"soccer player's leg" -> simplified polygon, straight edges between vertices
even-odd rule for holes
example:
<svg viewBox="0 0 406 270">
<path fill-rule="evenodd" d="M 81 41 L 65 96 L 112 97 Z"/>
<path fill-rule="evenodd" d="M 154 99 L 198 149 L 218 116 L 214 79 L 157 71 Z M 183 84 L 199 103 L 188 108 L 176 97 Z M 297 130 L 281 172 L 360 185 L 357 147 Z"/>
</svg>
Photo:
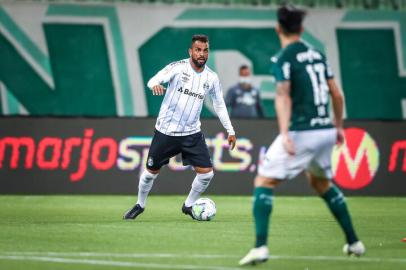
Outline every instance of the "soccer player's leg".
<svg viewBox="0 0 406 270">
<path fill-rule="evenodd" d="M 269 253 L 267 244 L 269 227 L 270 219 L 273 207 L 273 189 L 282 181 L 266 177 L 259 174 L 255 177 L 254 186 L 253 214 L 255 226 L 255 247 L 250 250 L 247 255 L 242 258 L 239 262 L 239 265 L 254 265 L 265 262 L 269 259 Z"/>
<path fill-rule="evenodd" d="M 327 206 L 339 224 L 345 235 L 347 243 L 343 246 L 343 252 L 349 255 L 353 255 L 360 256 L 364 254 L 366 250 L 364 245 L 358 238 L 354 229 L 349 211 L 343 194 L 338 187 L 332 184 L 331 180 L 332 178 L 332 173 L 330 167 L 330 156 L 331 152 L 327 148 L 325 156 L 322 154 L 317 156 L 315 160 L 311 164 L 306 174 L 310 184 L 325 202 Z"/>
<path fill-rule="evenodd" d="M 147 197 L 153 185 L 154 180 L 158 177 L 159 170 L 154 171 L 152 172 L 147 169 L 141 174 L 139 181 L 138 190 L 138 195 L 136 204 L 124 214 L 123 219 L 128 219 L 126 220 L 134 219 L 139 215 L 144 212 L 145 208 L 146 202 Z"/>
<path fill-rule="evenodd" d="M 196 175 L 192 183 L 191 189 L 185 201 L 182 206 L 182 212 L 187 215 L 191 216 L 194 220 L 195 219 L 192 213 L 192 207 L 193 205 L 201 195 L 207 188 L 208 187 L 210 182 L 214 175 L 213 170 L 211 167 L 196 167 L 195 165 L 194 170 L 196 171 Z"/>
<path fill-rule="evenodd" d="M 281 136 L 278 136 L 268 150 L 258 169 L 258 173 L 255 179 L 254 184 L 253 214 L 255 226 L 255 235 L 256 239 L 254 248 L 249 251 L 248 254 L 239 261 L 239 265 L 253 265 L 264 262 L 269 258 L 268 245 L 267 243 L 269 231 L 269 225 L 273 207 L 273 189 L 278 185 L 283 182 L 283 180 L 292 178 L 302 171 L 309 161 L 309 158 L 300 144 L 296 144 L 297 152 L 296 156 L 290 156 L 284 149 Z"/>
<path fill-rule="evenodd" d="M 196 171 L 196 175 L 192 183 L 191 189 L 182 207 L 182 212 L 189 215 L 193 218 L 192 212 L 191 210 L 193 205 L 201 195 L 208 187 L 214 175 L 212 164 L 209 153 L 208 148 L 206 144 L 205 139 L 203 134 L 201 132 L 188 136 L 186 136 L 182 142 L 182 159 L 184 165 L 192 165 Z"/>
<path fill-rule="evenodd" d="M 149 193 L 152 188 L 154 181 L 158 176 L 161 167 L 167 164 L 172 156 L 175 156 L 180 150 L 179 145 L 177 142 L 177 138 L 170 137 L 157 131 L 155 131 L 151 144 L 147 160 L 146 169 L 142 173 L 139 180 L 138 191 L 138 195 L 136 204 L 124 214 L 123 219 L 134 219 L 143 212 L 146 206 L 146 201 Z"/>
</svg>

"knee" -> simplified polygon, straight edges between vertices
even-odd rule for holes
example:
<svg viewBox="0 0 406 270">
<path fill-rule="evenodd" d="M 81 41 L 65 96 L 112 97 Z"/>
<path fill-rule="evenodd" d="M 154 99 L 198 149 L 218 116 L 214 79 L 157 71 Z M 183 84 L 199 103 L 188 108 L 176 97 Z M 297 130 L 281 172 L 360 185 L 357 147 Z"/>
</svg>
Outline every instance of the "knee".
<svg viewBox="0 0 406 270">
<path fill-rule="evenodd" d="M 313 179 L 315 178 L 311 179 L 310 184 L 315 191 L 320 195 L 321 195 L 328 191 L 328 190 L 331 186 L 331 182 L 326 179 L 320 180 L 322 179 Z"/>
<path fill-rule="evenodd" d="M 154 174 L 159 174 L 160 170 L 158 169 L 154 169 L 156 170 L 152 169 L 146 168 L 146 171 L 151 174 L 156 175 Z"/>
<path fill-rule="evenodd" d="M 210 173 L 214 174 L 213 169 L 212 167 L 206 168 L 198 167 L 194 167 L 194 168 L 196 172 L 196 173 L 201 174 L 206 174 L 212 172 Z"/>
<path fill-rule="evenodd" d="M 281 181 L 275 179 L 262 176 L 258 175 L 257 175 L 254 181 L 254 186 L 257 187 L 262 187 L 273 188 L 277 186 Z"/>
<path fill-rule="evenodd" d="M 141 181 L 142 180 L 145 182 L 150 182 L 156 179 L 159 173 L 159 169 L 158 171 L 152 171 L 148 169 L 146 169 L 143 173 L 141 177 Z"/>
</svg>

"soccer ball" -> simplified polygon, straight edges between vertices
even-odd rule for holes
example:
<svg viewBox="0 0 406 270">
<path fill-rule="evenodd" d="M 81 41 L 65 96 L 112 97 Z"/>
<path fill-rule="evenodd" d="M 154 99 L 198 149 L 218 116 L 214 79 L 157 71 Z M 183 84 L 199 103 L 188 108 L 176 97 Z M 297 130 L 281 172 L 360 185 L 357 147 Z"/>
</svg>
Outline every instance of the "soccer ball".
<svg viewBox="0 0 406 270">
<path fill-rule="evenodd" d="M 199 198 L 192 207 L 192 213 L 194 218 L 199 221 L 209 221 L 213 219 L 216 213 L 216 206 L 214 202 L 211 199 L 207 198 Z"/>
</svg>

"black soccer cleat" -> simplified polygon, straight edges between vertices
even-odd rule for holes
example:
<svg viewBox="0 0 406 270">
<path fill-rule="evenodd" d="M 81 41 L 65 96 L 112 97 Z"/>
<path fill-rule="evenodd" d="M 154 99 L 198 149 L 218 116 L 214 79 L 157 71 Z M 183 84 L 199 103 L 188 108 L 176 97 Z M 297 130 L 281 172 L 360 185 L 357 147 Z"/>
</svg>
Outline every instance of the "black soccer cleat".
<svg viewBox="0 0 406 270">
<path fill-rule="evenodd" d="M 138 204 L 137 203 L 134 207 L 129 210 L 124 214 L 123 219 L 127 220 L 130 219 L 134 219 L 139 215 L 144 212 L 144 208 L 143 208 Z"/>
<path fill-rule="evenodd" d="M 192 206 L 188 207 L 185 206 L 185 203 L 183 203 L 182 208 L 182 212 L 186 215 L 188 215 L 192 217 L 192 219 L 195 219 L 192 213 Z"/>
</svg>

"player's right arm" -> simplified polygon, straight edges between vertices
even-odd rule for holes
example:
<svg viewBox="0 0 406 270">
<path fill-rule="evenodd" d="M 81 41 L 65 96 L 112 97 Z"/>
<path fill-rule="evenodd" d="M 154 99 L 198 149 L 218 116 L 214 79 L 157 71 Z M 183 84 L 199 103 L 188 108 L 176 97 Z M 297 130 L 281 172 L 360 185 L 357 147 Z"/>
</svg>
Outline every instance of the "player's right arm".
<svg viewBox="0 0 406 270">
<path fill-rule="evenodd" d="M 337 143 L 340 144 L 344 142 L 343 120 L 343 116 L 344 98 L 342 92 L 335 82 L 335 80 L 333 79 L 328 79 L 327 82 L 329 88 L 332 101 L 333 112 L 334 116 L 335 125 L 337 129 Z"/>
<path fill-rule="evenodd" d="M 150 88 L 154 96 L 155 95 L 163 95 L 165 90 L 165 89 L 162 84 L 169 82 L 172 80 L 175 74 L 176 68 L 178 66 L 177 62 L 175 62 L 168 65 L 164 68 L 161 70 L 149 80 L 147 84 L 148 88 Z"/>
</svg>

